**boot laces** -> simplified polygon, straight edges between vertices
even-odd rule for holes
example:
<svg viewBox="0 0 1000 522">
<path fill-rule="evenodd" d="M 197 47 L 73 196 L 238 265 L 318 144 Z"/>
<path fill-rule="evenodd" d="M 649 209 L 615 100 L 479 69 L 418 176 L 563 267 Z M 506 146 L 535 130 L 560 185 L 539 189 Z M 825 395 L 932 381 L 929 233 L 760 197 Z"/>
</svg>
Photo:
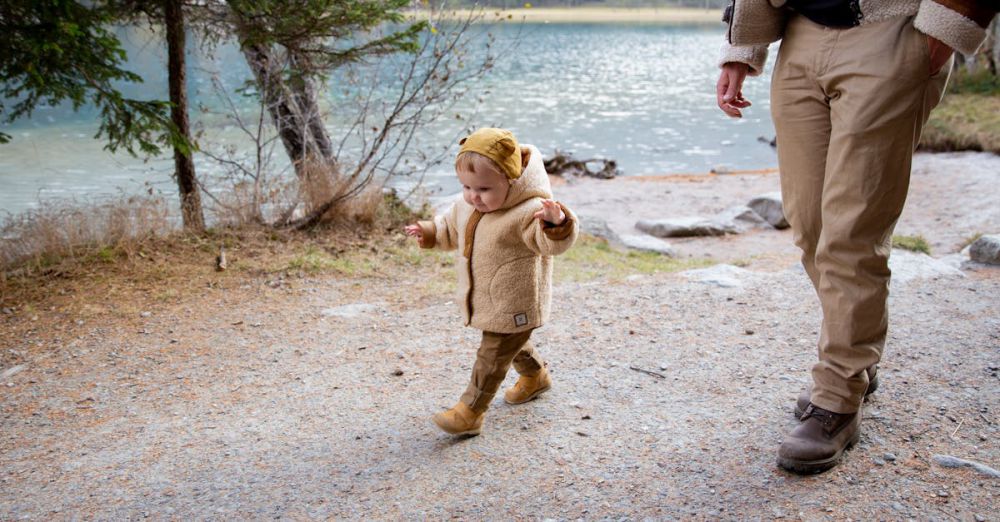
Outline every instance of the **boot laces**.
<svg viewBox="0 0 1000 522">
<path fill-rule="evenodd" d="M 835 428 L 836 422 L 838 419 L 838 415 L 834 413 L 811 404 L 810 404 L 802 418 L 803 421 L 811 417 L 819 421 L 825 430 L 829 432 Z"/>
</svg>

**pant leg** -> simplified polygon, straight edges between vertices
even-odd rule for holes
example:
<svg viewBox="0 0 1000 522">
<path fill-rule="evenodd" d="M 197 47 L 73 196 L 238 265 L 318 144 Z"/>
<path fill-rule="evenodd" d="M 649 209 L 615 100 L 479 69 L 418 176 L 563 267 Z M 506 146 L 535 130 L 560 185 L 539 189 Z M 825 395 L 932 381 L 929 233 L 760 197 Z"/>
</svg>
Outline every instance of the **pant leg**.
<svg viewBox="0 0 1000 522">
<path fill-rule="evenodd" d="M 514 358 L 512 364 L 518 374 L 528 377 L 532 377 L 538 374 L 544 367 L 544 362 L 531 342 L 528 339 Z"/>
<path fill-rule="evenodd" d="M 912 155 L 929 112 L 939 101 L 947 79 L 947 71 L 931 77 L 928 71 L 927 37 L 913 28 L 911 19 L 902 17 L 879 23 L 835 31 L 838 39 L 818 79 L 829 97 L 831 129 L 821 207 L 822 228 L 816 247 L 815 261 L 818 278 L 817 290 L 824 315 L 819 344 L 819 361 L 812 369 L 814 384 L 811 401 L 821 408 L 844 414 L 859 410 L 868 382 L 866 368 L 880 361 L 888 327 L 889 260 L 892 231 L 903 209 L 908 188 Z"/>
<path fill-rule="evenodd" d="M 479 412 L 486 411 L 505 377 L 515 357 L 522 349 L 528 341 L 533 331 L 529 330 L 524 332 L 505 334 L 484 331 L 481 343 L 473 369 L 470 383 L 459 400 L 464 403 L 474 411 Z"/>
<path fill-rule="evenodd" d="M 829 31 L 802 17 L 793 17 L 786 30 L 786 34 L 780 46 L 771 82 L 771 110 L 776 132 L 783 210 L 792 230 L 795 244 L 802 250 L 802 263 L 815 288 L 818 284 L 819 276 L 815 262 L 816 248 L 822 228 L 821 202 L 826 170 L 826 159 L 831 129 L 829 102 L 819 83 L 816 66 L 821 56 L 828 52 L 834 42 Z"/>
</svg>

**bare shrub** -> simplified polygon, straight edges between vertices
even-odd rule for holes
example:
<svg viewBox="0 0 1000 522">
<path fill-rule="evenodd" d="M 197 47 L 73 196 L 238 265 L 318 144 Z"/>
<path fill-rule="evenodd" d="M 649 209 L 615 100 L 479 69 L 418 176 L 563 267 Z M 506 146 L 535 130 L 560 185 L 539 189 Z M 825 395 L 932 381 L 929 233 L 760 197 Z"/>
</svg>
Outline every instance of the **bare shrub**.
<svg viewBox="0 0 1000 522">
<path fill-rule="evenodd" d="M 316 210 L 325 202 L 343 192 L 340 181 L 340 176 L 336 165 L 319 158 L 311 158 L 304 161 L 301 171 L 303 175 L 300 180 L 298 192 L 300 201 L 304 206 L 305 212 L 310 213 Z"/>
<path fill-rule="evenodd" d="M 375 185 L 369 185 L 360 192 L 349 198 L 345 198 L 341 204 L 328 209 L 322 220 L 323 225 L 340 228 L 370 230 L 390 230 L 399 229 L 417 216 L 399 197 L 395 190 L 383 188 Z M 334 195 L 342 195 L 352 188 L 341 179 L 335 190 Z"/>
<path fill-rule="evenodd" d="M 42 270 L 58 264 L 63 260 L 90 257 L 107 260 L 120 256 L 131 257 L 137 254 L 146 241 L 177 229 L 170 217 L 169 206 L 162 198 L 153 196 L 121 196 L 113 199 L 85 202 L 58 200 L 46 201 L 39 208 L 15 215 L 9 215 L 0 220 L 0 270 L 6 273 L 15 269 Z"/>
<path fill-rule="evenodd" d="M 498 49 L 496 38 L 482 22 L 487 17 L 481 9 L 462 17 L 430 19 L 434 32 L 423 40 L 417 52 L 412 55 L 391 55 L 363 63 L 345 65 L 339 77 L 345 96 L 336 96 L 331 92 L 327 102 L 341 114 L 354 115 L 341 130 L 336 154 L 341 183 L 348 187 L 302 218 L 287 223 L 297 228 L 307 228 L 322 222 L 329 209 L 343 204 L 365 191 L 369 185 L 385 187 L 405 178 L 411 181 L 415 190 L 420 187 L 427 172 L 447 159 L 451 147 L 461 135 L 467 133 L 470 114 L 457 114 L 454 109 L 493 68 L 498 57 L 508 55 L 517 42 L 517 37 Z M 421 132 L 442 119 L 457 121 L 452 134 L 428 144 Z"/>
<path fill-rule="evenodd" d="M 356 217 L 359 224 L 378 225 L 375 206 L 383 204 L 382 191 L 402 179 L 415 191 L 421 186 L 425 173 L 445 160 L 460 135 L 468 131 L 469 114 L 456 114 L 455 107 L 493 67 L 497 57 L 509 54 L 507 49 L 498 49 L 488 25 L 478 23 L 485 17 L 481 10 L 467 16 L 430 21 L 435 30 L 426 34 L 413 54 L 398 53 L 367 59 L 358 63 L 344 63 L 315 77 L 322 80 L 321 101 L 305 100 L 311 116 L 294 121 L 325 122 L 323 134 L 332 133 L 329 147 L 329 154 L 310 154 L 305 159 L 275 158 L 275 149 L 283 143 L 279 129 L 291 125 L 287 120 L 273 121 L 276 104 L 290 101 L 261 91 L 260 83 L 236 90 L 244 95 L 253 94 L 258 102 L 254 108 L 238 104 L 216 75 L 213 84 L 216 95 L 222 100 L 221 109 L 201 108 L 234 129 L 248 142 L 243 147 L 200 139 L 200 152 L 222 167 L 222 173 L 211 176 L 203 172 L 202 186 L 217 224 L 256 222 L 272 227 L 307 229 L 322 223 L 342 223 Z M 438 121 L 456 121 L 453 134 L 428 141 L 422 133 Z M 289 68 L 296 65 L 292 52 L 274 52 L 271 64 Z M 296 136 L 317 135 L 311 128 L 297 129 Z M 379 212 L 395 212 L 393 205 Z"/>
</svg>

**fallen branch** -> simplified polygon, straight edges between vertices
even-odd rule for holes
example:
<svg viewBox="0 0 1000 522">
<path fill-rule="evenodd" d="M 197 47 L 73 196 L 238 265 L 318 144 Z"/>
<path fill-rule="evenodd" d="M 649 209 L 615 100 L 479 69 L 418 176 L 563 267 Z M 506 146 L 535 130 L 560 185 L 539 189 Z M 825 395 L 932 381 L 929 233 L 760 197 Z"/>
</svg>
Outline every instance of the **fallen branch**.
<svg viewBox="0 0 1000 522">
<path fill-rule="evenodd" d="M 666 376 L 660 373 L 640 368 L 634 366 L 630 366 L 630 369 L 638 372 L 643 373 L 662 379 L 666 379 Z"/>
<path fill-rule="evenodd" d="M 952 433 L 950 438 L 954 438 L 957 433 L 961 427 L 964 422 L 964 419 L 962 419 L 958 424 L 958 425 Z"/>
</svg>

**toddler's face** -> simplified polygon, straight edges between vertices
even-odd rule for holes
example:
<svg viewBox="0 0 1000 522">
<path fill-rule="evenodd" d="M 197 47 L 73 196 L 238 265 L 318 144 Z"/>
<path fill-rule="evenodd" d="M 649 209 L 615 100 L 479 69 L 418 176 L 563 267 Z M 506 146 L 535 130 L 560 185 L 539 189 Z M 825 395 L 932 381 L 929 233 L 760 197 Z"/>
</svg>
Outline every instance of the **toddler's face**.
<svg viewBox="0 0 1000 522">
<path fill-rule="evenodd" d="M 483 169 L 475 172 L 458 168 L 457 176 L 463 187 L 463 197 L 466 202 L 482 213 L 488 213 L 499 209 L 506 199 L 510 185 L 506 176 L 495 171 Z"/>
</svg>

